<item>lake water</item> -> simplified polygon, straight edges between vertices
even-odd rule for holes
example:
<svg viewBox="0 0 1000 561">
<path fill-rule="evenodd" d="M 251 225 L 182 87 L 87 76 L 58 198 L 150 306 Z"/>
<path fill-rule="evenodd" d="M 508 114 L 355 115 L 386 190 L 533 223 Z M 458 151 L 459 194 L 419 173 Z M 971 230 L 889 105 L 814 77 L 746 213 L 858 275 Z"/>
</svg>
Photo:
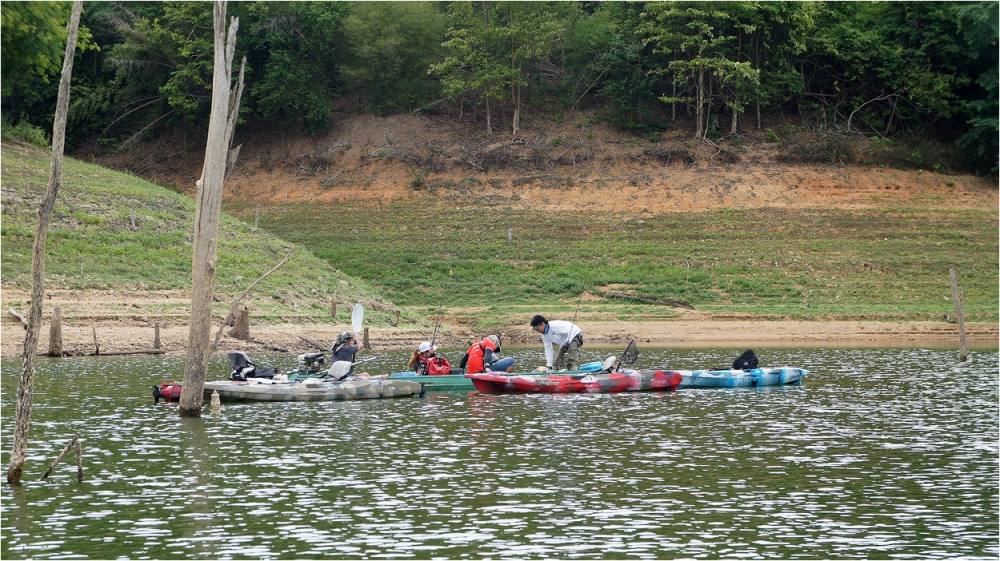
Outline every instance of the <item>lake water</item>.
<svg viewBox="0 0 1000 561">
<path fill-rule="evenodd" d="M 174 405 L 152 405 L 151 386 L 180 372 L 182 358 L 84 358 L 40 361 L 25 484 L 2 487 L 2 558 L 10 558 L 476 558 L 933 558 L 998 557 L 998 352 L 974 352 L 969 363 L 957 364 L 955 351 L 907 349 L 758 349 L 764 365 L 804 366 L 812 373 L 803 386 L 766 389 L 683 390 L 668 394 L 568 395 L 483 395 L 470 392 L 429 393 L 426 397 L 353 402 L 224 405 L 219 418 L 180 419 Z M 743 350 L 645 350 L 638 366 L 719 367 Z M 9 462 L 18 364 L 13 360 L 2 363 L 2 466 Z M 86 481 L 77 484 L 71 456 L 45 482 L 37 480 L 75 431 L 84 439 Z M 374 373 L 398 369 L 406 356 L 398 351 L 365 366 Z M 537 363 L 542 355 L 538 348 L 515 351 L 523 363 Z M 255 357 L 280 367 L 291 367 L 289 356 Z M 229 374 L 224 361 L 213 361 L 211 379 Z"/>
</svg>

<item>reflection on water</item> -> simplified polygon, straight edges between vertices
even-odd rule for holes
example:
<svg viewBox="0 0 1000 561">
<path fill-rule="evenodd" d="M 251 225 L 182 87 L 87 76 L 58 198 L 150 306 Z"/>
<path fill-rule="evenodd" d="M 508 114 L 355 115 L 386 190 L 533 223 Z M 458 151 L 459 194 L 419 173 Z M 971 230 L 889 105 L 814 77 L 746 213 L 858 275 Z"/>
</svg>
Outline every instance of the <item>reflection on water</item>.
<svg viewBox="0 0 1000 561">
<path fill-rule="evenodd" d="M 150 386 L 181 371 L 181 358 L 99 358 L 41 362 L 25 485 L 2 487 L 2 557 L 262 558 L 447 557 L 553 558 L 788 557 L 799 558 L 978 557 L 998 556 L 998 357 L 996 352 L 974 353 L 970 363 L 955 364 L 955 352 L 889 349 L 845 350 L 759 350 L 765 364 L 805 366 L 812 374 L 801 388 L 684 390 L 671 394 L 583 395 L 483 395 L 470 392 L 430 393 L 424 398 L 322 403 L 224 404 L 220 418 L 180 419 L 174 405 L 153 405 Z M 694 368 L 726 365 L 741 349 L 643 352 L 639 364 Z M 84 440 L 86 481 L 76 484 L 73 462 L 60 466 L 47 483 L 37 481 L 47 463 L 77 430 Z M 3 463 L 8 461 L 17 368 L 15 361 L 2 364 Z M 406 355 L 392 352 L 367 368 L 375 373 L 397 369 Z M 516 351 L 523 364 L 541 360 L 538 348 Z M 288 356 L 270 356 L 275 366 L 291 366 Z M 223 378 L 228 367 L 216 360 L 211 371 Z"/>
</svg>

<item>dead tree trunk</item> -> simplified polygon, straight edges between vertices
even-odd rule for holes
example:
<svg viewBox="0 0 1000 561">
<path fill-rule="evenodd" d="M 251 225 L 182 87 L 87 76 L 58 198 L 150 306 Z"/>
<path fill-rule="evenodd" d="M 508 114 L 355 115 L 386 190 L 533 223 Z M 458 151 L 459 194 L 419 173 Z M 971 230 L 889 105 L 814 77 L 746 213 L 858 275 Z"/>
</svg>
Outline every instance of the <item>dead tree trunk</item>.
<svg viewBox="0 0 1000 561">
<path fill-rule="evenodd" d="M 77 467 L 78 481 L 83 481 L 82 456 L 82 448 L 78 435 L 75 435 L 51 463 L 46 471 L 40 479 L 46 480 L 70 450 L 75 449 L 77 460 Z"/>
<path fill-rule="evenodd" d="M 161 350 L 160 329 L 160 323 L 155 321 L 154 326 L 154 336 L 153 349 L 159 351 L 157 350 Z"/>
<path fill-rule="evenodd" d="M 704 68 L 700 67 L 698 71 L 698 78 L 696 100 L 696 132 L 695 137 L 701 139 L 704 135 L 703 123 L 704 119 Z"/>
<path fill-rule="evenodd" d="M 239 311 L 236 317 L 234 325 L 229 334 L 232 337 L 243 340 L 250 340 L 250 316 L 248 308 L 244 306 Z"/>
<path fill-rule="evenodd" d="M 952 299 L 954 304 L 959 331 L 959 340 L 960 346 L 959 359 L 962 363 L 967 360 L 968 354 L 964 322 L 964 316 L 961 293 L 958 286 L 957 273 L 957 267 L 953 265 L 950 269 L 950 278 Z"/>
<path fill-rule="evenodd" d="M 18 384 L 13 445 L 6 480 L 12 484 L 20 482 L 27 453 L 27 443 L 32 407 L 32 389 L 34 373 L 34 364 L 42 318 L 42 306 L 44 294 L 44 271 L 47 230 L 61 183 L 61 173 L 73 62 L 82 5 L 82 0 L 73 2 L 68 28 L 67 40 L 53 123 L 51 164 L 47 191 L 39 211 L 39 217 L 34 242 L 32 269 L 32 292 L 28 325 L 23 348 L 21 373 Z"/>
<path fill-rule="evenodd" d="M 493 132 L 491 122 L 491 117 L 490 100 L 488 94 L 485 98 L 486 114 L 486 131 L 488 135 L 492 135 Z"/>
<path fill-rule="evenodd" d="M 61 321 L 61 312 L 60 307 L 56 306 L 54 310 L 50 325 L 49 342 L 49 356 L 57 357 L 63 355 L 62 344 Z"/>
<path fill-rule="evenodd" d="M 193 241 L 192 274 L 192 300 L 188 347 L 182 393 L 178 410 L 182 416 L 200 416 L 203 402 L 203 388 L 209 359 L 211 320 L 215 275 L 217 237 L 223 185 L 227 171 L 231 169 L 230 157 L 237 152 L 230 150 L 242 93 L 245 58 L 240 68 L 239 78 L 233 92 L 231 71 L 238 27 L 238 18 L 233 18 L 226 33 L 226 1 L 218 0 L 214 6 L 214 45 L 212 103 L 202 176 L 197 183 L 197 202 Z"/>
</svg>

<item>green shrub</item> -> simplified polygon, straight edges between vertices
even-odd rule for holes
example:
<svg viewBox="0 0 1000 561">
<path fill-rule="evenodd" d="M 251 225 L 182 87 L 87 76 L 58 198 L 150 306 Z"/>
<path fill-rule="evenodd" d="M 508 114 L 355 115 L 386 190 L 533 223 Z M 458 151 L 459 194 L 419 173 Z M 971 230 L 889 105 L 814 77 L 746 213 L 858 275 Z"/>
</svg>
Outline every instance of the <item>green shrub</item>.
<svg viewBox="0 0 1000 561">
<path fill-rule="evenodd" d="M 11 139 L 20 141 L 35 145 L 43 148 L 50 146 L 50 142 L 44 129 L 37 127 L 26 121 L 22 120 L 14 126 L 5 121 L 2 123 L 2 138 L 5 140 Z"/>
</svg>

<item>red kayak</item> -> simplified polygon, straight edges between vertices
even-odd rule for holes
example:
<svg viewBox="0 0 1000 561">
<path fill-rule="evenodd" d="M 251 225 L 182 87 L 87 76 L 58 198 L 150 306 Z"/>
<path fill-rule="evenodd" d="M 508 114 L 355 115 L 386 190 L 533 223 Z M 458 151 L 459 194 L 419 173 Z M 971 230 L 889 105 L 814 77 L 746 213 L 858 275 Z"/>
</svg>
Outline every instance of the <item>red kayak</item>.
<svg viewBox="0 0 1000 561">
<path fill-rule="evenodd" d="M 679 372 L 658 370 L 626 370 L 621 372 L 580 375 L 557 374 L 547 375 L 511 375 L 493 372 L 465 375 L 471 380 L 478 391 L 482 393 L 617 393 L 627 391 L 672 391 L 681 383 L 682 377 Z"/>
<path fill-rule="evenodd" d="M 154 403 L 157 403 L 161 399 L 169 402 L 172 401 L 179 401 L 182 389 L 181 384 L 174 382 L 164 382 L 157 386 L 153 386 L 153 391 Z"/>
</svg>

